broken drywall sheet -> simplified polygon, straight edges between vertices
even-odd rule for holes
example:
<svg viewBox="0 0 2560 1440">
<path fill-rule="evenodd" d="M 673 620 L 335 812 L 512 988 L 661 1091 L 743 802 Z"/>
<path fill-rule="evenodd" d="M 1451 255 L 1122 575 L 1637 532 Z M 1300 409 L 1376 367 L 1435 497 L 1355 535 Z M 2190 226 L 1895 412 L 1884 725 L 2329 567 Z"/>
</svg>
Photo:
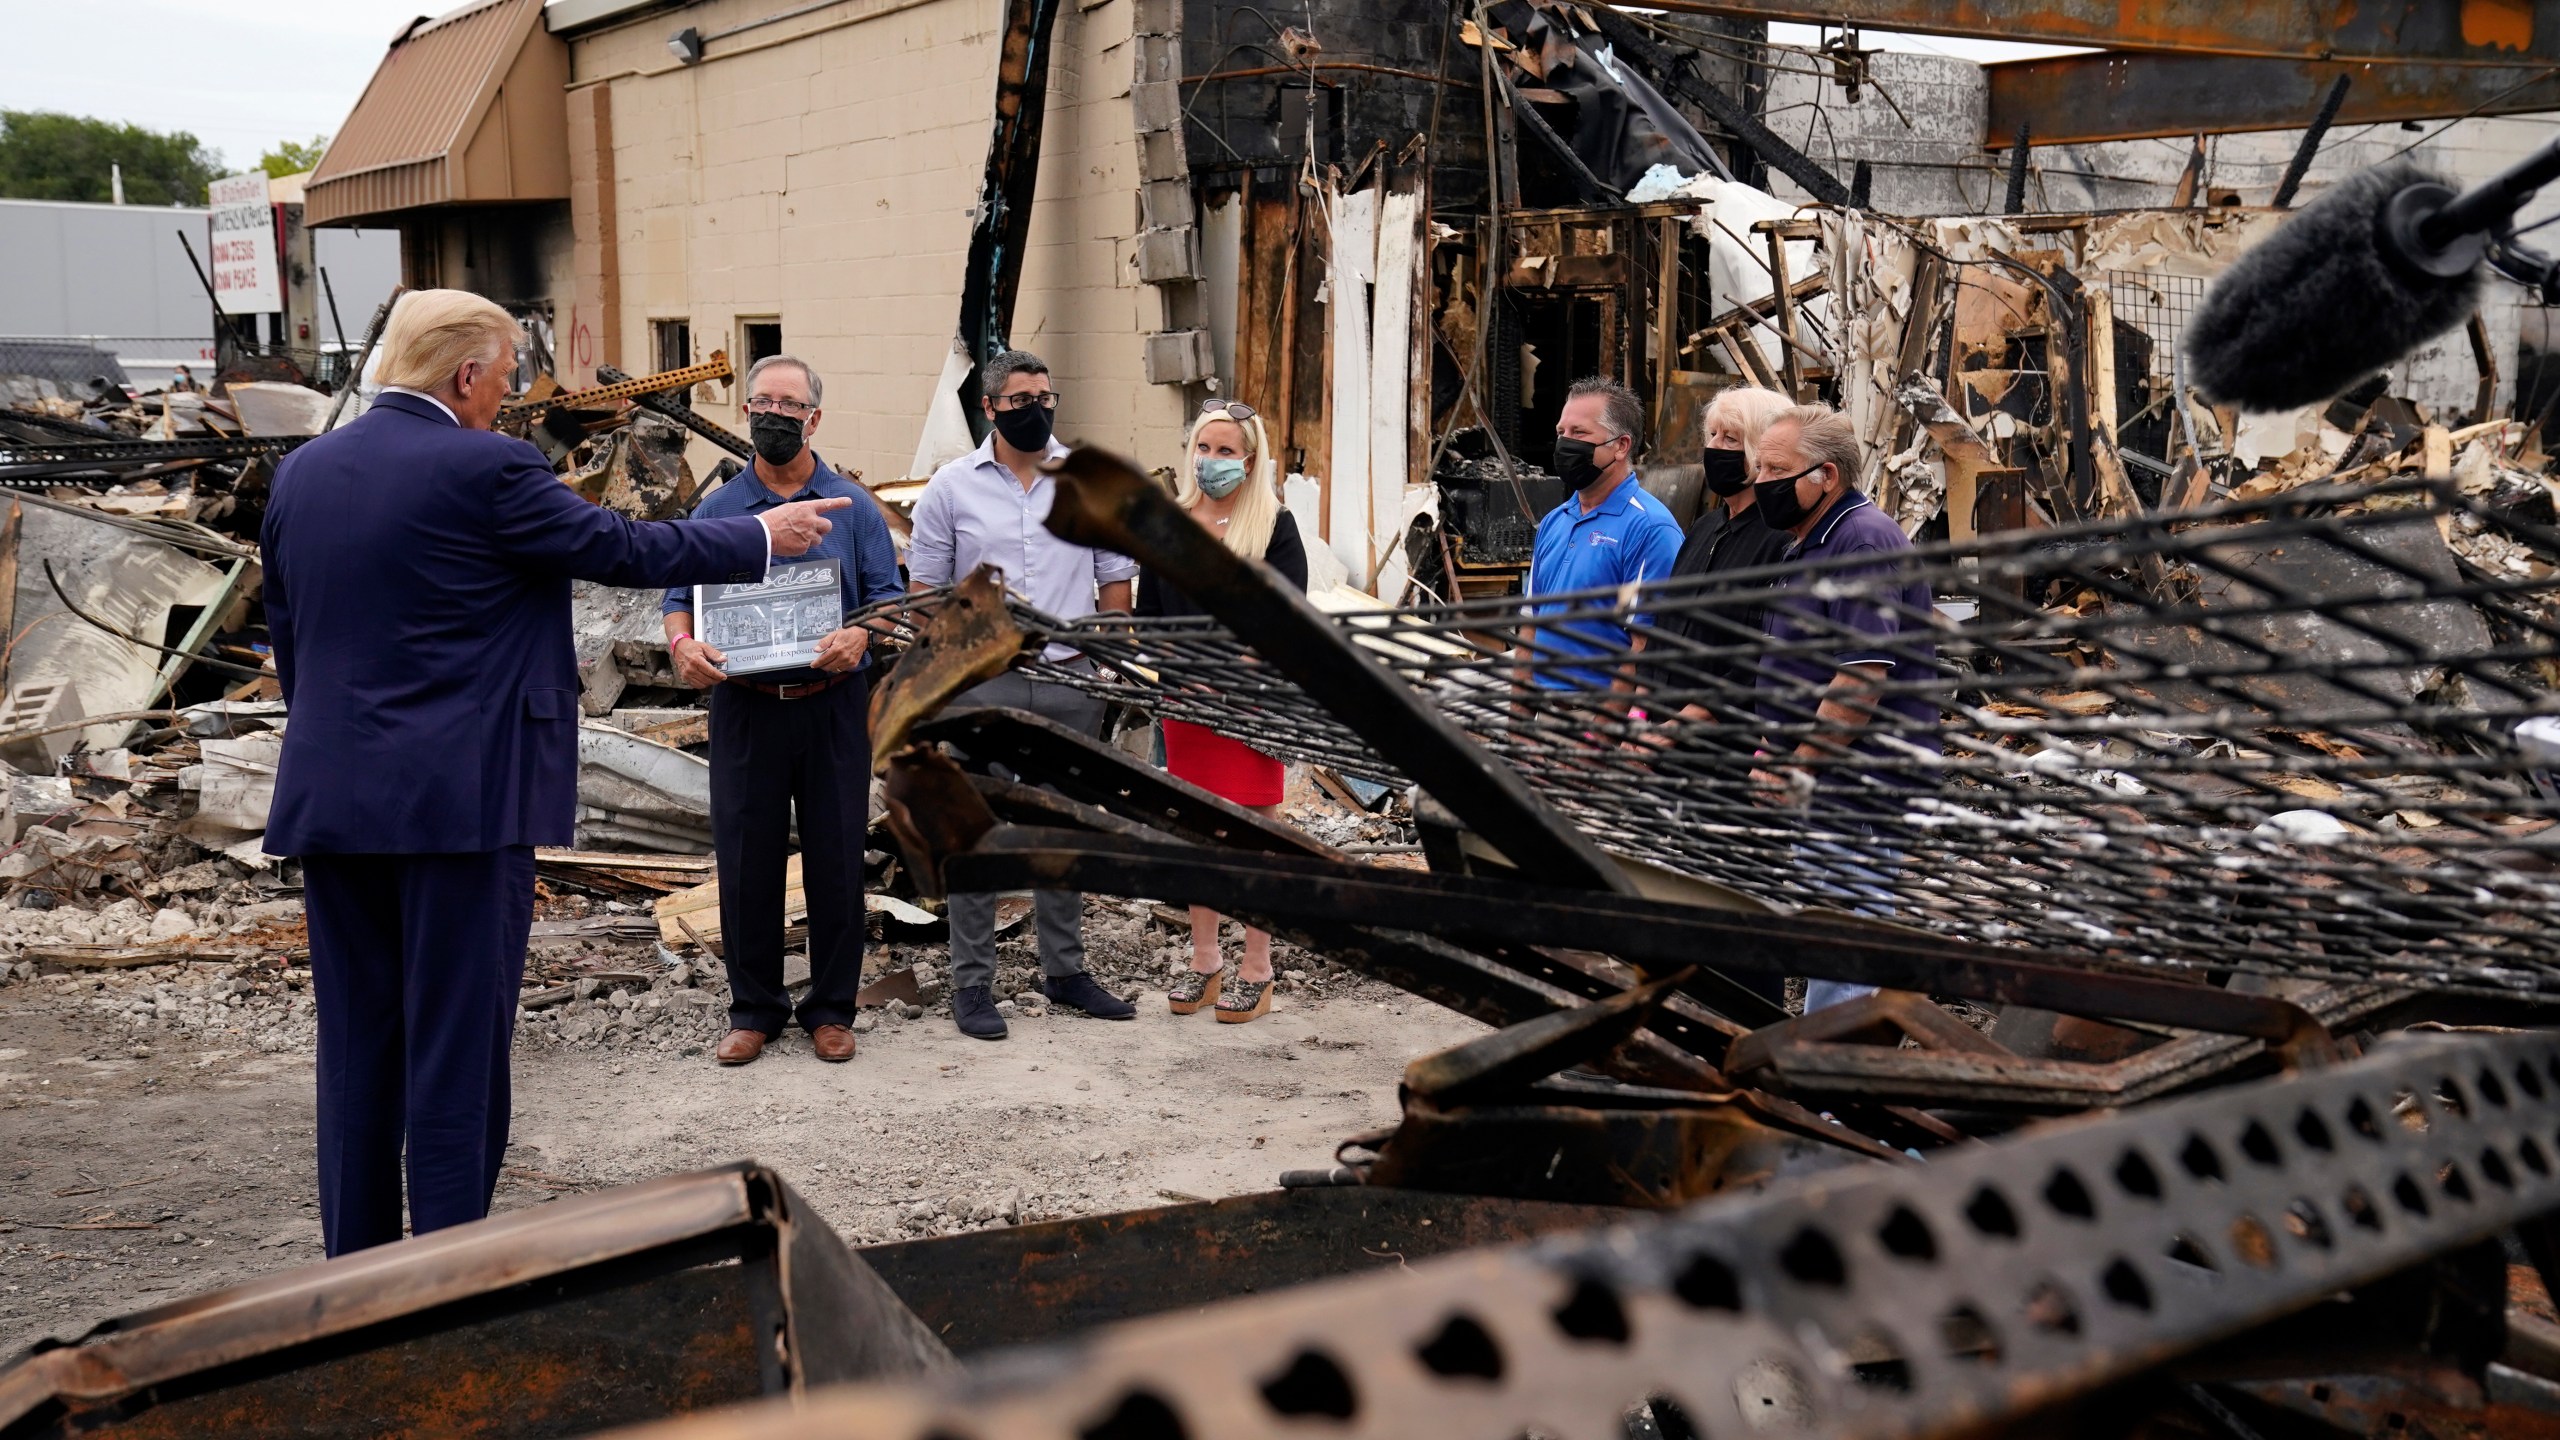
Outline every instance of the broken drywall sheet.
<svg viewBox="0 0 2560 1440">
<path fill-rule="evenodd" d="M 51 679 L 71 680 L 87 713 L 98 716 L 142 708 L 156 691 L 164 655 L 102 631 L 69 613 L 52 592 L 43 567 L 49 559 L 65 590 L 86 612 L 128 634 L 156 641 L 168 632 L 172 607 L 210 605 L 221 595 L 225 570 L 163 545 L 78 519 L 30 511 L 24 517 L 17 616 L 21 634 L 8 662 L 9 683 Z M 132 721 L 92 726 L 80 732 L 92 750 L 114 749 L 133 728 Z"/>
<path fill-rule="evenodd" d="M 1746 184 L 1701 175 L 1678 187 L 1678 197 L 1707 201 L 1706 208 L 1689 222 L 1693 231 L 1708 241 L 1710 254 L 1709 289 L 1721 309 L 1765 299 L 1774 292 L 1766 239 L 1751 233 L 1753 224 L 1797 218 L 1799 207 Z M 1791 281 L 1815 273 L 1819 261 L 1813 241 L 1787 241 L 1783 252 Z M 1751 330 L 1773 372 L 1785 364 L 1784 343 L 1774 319 L 1756 324 Z M 1817 296 L 1799 309 L 1800 318 L 1817 327 L 1828 324 L 1829 298 Z"/>
<path fill-rule="evenodd" d="M 1370 387 L 1373 380 L 1369 331 L 1369 285 L 1375 266 L 1378 196 L 1374 189 L 1347 194 L 1329 191 L 1324 199 L 1330 233 L 1326 290 L 1331 326 L 1331 472 L 1329 476 L 1326 538 L 1355 585 L 1366 586 L 1371 579 L 1369 475 L 1370 471 Z"/>
<path fill-rule="evenodd" d="M 1826 213 L 1823 252 L 1831 264 L 1830 293 L 1842 300 L 1833 354 L 1842 374 L 1841 411 L 1854 427 L 1868 460 L 1861 486 L 1873 493 L 1895 473 L 1885 464 L 1903 410 L 1895 392 L 1903 377 L 1896 374 L 1905 333 L 1918 302 L 1912 292 L 1920 250 L 1908 235 L 1855 211 Z M 1878 501 L 1892 510 L 1891 495 L 1878 493 Z"/>
<path fill-rule="evenodd" d="M 710 850 L 708 762 L 676 748 L 630 734 L 603 721 L 582 720 L 579 733 L 578 842 L 582 847 L 615 846 L 678 853 L 703 853 Z"/>
<path fill-rule="evenodd" d="M 1380 207 L 1376 245 L 1369 408 L 1368 521 L 1373 574 L 1401 561 L 1403 529 L 1399 514 L 1408 485 L 1413 300 L 1421 251 L 1418 243 L 1422 201 L 1418 190 L 1387 193 Z"/>
<path fill-rule="evenodd" d="M 2079 268 L 2088 275 L 2143 271 L 2210 278 L 2218 275 L 2248 249 L 2273 232 L 2285 217 L 2281 213 L 2251 210 L 2193 211 L 2151 210 L 2094 221 L 2089 227 Z"/>
<path fill-rule="evenodd" d="M 1375 593 L 1380 602 L 1392 607 L 1421 602 L 1425 597 L 1409 593 L 1413 580 L 1405 537 L 1411 535 L 1417 522 L 1436 527 L 1440 510 L 1440 489 L 1435 483 L 1403 485 L 1397 510 L 1380 528 L 1380 561 Z"/>
<path fill-rule="evenodd" d="M 232 381 L 228 386 L 228 397 L 248 433 L 254 436 L 307 436 L 321 433 L 334 402 L 331 396 L 301 384 Z"/>
<path fill-rule="evenodd" d="M 943 465 L 974 450 L 978 444 L 960 400 L 959 391 L 974 364 L 964 346 L 955 337 L 925 407 L 925 418 L 907 478 L 925 480 Z"/>
<path fill-rule="evenodd" d="M 2321 407 L 2306 407 L 2295 411 L 2241 415 L 2232 444 L 2232 455 L 2245 470 L 2254 470 L 2266 461 L 2289 455 L 2317 444 L 2321 427 Z"/>
</svg>

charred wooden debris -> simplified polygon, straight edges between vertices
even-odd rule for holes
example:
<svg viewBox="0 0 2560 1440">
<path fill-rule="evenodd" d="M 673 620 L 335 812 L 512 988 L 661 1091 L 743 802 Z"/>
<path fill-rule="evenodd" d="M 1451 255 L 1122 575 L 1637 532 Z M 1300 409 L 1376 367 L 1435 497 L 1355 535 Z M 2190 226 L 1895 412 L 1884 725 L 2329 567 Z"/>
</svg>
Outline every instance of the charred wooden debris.
<svg viewBox="0 0 2560 1440">
<path fill-rule="evenodd" d="M 1052 621 L 1009 600 L 989 575 L 873 614 L 908 642 L 873 711 L 890 832 L 926 891 L 1051 886 L 1216 905 L 1496 1029 L 1406 1068 L 1401 1122 L 1263 1196 L 845 1250 L 774 1175 L 751 1167 L 651 1182 L 423 1238 L 123 1320 L 0 1372 L 0 1434 L 89 1433 L 296 1411 L 324 1434 L 540 1391 L 548 1433 L 579 1433 L 768 1395 L 776 1406 L 667 1422 L 672 1436 L 788 1435 L 1697 1434 L 2531 1434 L 2548 1427 L 2560 1373 L 2546 1286 L 2560 1186 L 2560 1056 L 2543 1027 L 2560 968 L 2552 943 L 2553 582 L 2461 560 L 2444 539 L 2471 526 L 2539 552 L 2555 537 L 2452 478 L 2308 484 L 2260 498 L 1922 546 L 1894 568 L 1585 595 L 1531 627 L 1505 602 L 1326 613 L 1209 540 L 1140 472 L 1091 450 L 1067 460 L 1053 527 L 1174 574 L 1216 619 Z M 1062 638 L 1101 662 L 1090 684 L 1135 714 L 1187 717 L 1409 792 L 1429 869 L 1366 862 L 1027 715 L 941 707 Z M 1796 584 L 1893 603 L 1926 584 L 1933 680 L 1797 792 L 1756 778 L 1756 743 L 1812 729 L 1807 688 L 1730 634 Z M 1798 1017 L 1769 994 L 1780 976 L 1877 985 L 1877 994 Z M 1600 622 L 1681 614 L 1695 622 L 1640 655 L 1597 643 Z"/>
<path fill-rule="evenodd" d="M 2216 204 L 2108 213 L 1897 218 L 1771 132 L 1670 22 L 1598 5 L 1513 0 L 1475 8 L 1413 81 L 1436 99 L 1423 145 L 1289 157 L 1218 117 L 1272 73 L 1203 74 L 1155 130 L 1215 134 L 1244 240 L 1233 388 L 1262 407 L 1334 573 L 1304 598 L 1206 538 L 1143 473 L 1093 449 L 1065 461 L 1053 529 L 1145 560 L 1214 618 L 1042 616 L 985 575 L 869 614 L 898 660 L 872 699 L 886 873 L 926 912 L 947 892 L 1043 888 L 1215 907 L 1492 1028 L 1406 1068 L 1399 1122 L 1257 1196 L 848 1249 L 775 1173 L 749 1163 L 564 1201 L 129 1316 L 0 1368 L 0 1437 L 262 1428 L 753 1436 L 979 1437 L 1982 1435 L 2259 1436 L 2560 1434 L 2560 1048 L 2549 1032 L 2560 981 L 2560 498 L 2536 426 L 2507 417 L 2487 333 L 2326 405 L 2275 418 L 2213 408 L 2185 384 L 2180 331 L 2206 286 L 2282 212 Z M 1735 382 L 1837 405 L 1866 442 L 1865 488 L 1917 543 L 1907 557 L 1576 594 L 1530 624 L 1512 593 L 1537 516 L 1565 497 L 1535 462 L 1571 372 L 1627 382 L 1654 415 L 1645 481 L 1685 522 L 1700 508 L 1699 408 Z M 645 900 L 699 875 L 628 853 L 702 848 L 680 749 L 701 739 L 664 663 L 654 604 L 581 592 L 589 845 L 628 856 L 547 856 L 546 877 Z M 0 479 L 58 505 L 191 498 L 119 524 L 247 568 L 258 471 L 281 443 L 170 403 L 0 418 Z M 1130 736 L 1166 716 L 1206 724 L 1405 808 L 1424 864 L 1357 854 L 1176 781 L 1121 746 L 950 699 L 1007 668 L 1097 690 Z M 597 504 L 662 519 L 699 498 L 683 439 L 748 451 L 682 397 L 729 372 L 713 365 L 563 391 L 544 379 L 504 416 Z M 1896 615 L 1897 674 L 1854 744 L 1836 744 L 1802 660 L 1840 648 L 1838 627 L 1769 639 L 1767 609 L 1808 591 Z M 172 711 L 148 740 L 61 750 L 34 767 L 91 803 L 112 767 L 156 814 L 160 774 L 213 727 L 259 729 L 254 688 Z M 1282 37 L 1304 134 L 1359 132 L 1353 103 L 1315 77 L 1381 71 Z M 1809 980 L 1872 991 L 1807 1013 L 1791 986 Z M 1181 240 L 1146 283 L 1190 284 Z M 1048 7 L 1024 0 L 1007 33 L 1044 34 Z M 1044 665 L 1059 640 L 1099 662 L 1091 673 Z M 1773 171 L 1815 198 L 1800 207 L 1752 183 Z M 991 252 L 1022 210 L 981 212 Z M 1764 752 L 1830 746 L 1785 774 Z"/>
<path fill-rule="evenodd" d="M 107 382 L 82 399 L 51 384 L 0 411 L 0 487 L 11 511 L 0 533 L 0 677 L 9 698 L 0 719 L 0 761 L 9 766 L 0 875 L 11 903 L 48 905 L 85 896 L 165 908 L 165 895 L 222 892 L 250 906 L 278 882 L 276 862 L 259 849 L 283 717 L 266 645 L 255 545 L 275 462 L 303 440 L 357 413 L 354 393 L 220 374 L 212 392 L 173 388 L 140 394 Z M 654 604 L 644 607 L 648 645 L 623 643 L 616 626 L 641 612 L 624 593 L 582 586 L 580 639 L 593 721 L 582 738 L 583 842 L 616 851 L 708 852 L 707 785 L 700 759 L 679 749 L 699 716 L 615 705 L 633 673 L 667 687 L 656 700 L 692 701 L 664 670 Z M 692 412 L 691 388 L 734 378 L 722 354 L 701 365 L 566 392 L 544 374 L 501 414 L 500 427 L 541 445 L 567 483 L 594 502 L 640 520 L 678 517 L 737 465 L 697 478 L 683 452 L 696 433 L 745 460 L 746 442 Z M 639 857 L 621 870 L 565 856 L 551 865 L 566 887 L 601 898 L 651 898 L 700 880 L 693 872 L 669 882 Z M 152 964 L 154 942 L 179 959 L 207 946 L 184 935 L 147 943 L 122 935 L 59 947 L 55 963 L 78 963 L 85 945 L 123 965 Z M 161 878 L 186 875 L 182 891 L 164 891 Z"/>
</svg>

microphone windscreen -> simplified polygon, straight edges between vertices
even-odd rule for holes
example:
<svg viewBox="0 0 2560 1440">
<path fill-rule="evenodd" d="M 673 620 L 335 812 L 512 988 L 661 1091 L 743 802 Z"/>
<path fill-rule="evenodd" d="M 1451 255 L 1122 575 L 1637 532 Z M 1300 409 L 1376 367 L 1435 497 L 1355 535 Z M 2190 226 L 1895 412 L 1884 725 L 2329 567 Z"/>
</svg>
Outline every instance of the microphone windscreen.
<svg viewBox="0 0 2560 1440">
<path fill-rule="evenodd" d="M 2429 275 L 2386 254 L 2379 221 L 2390 197 L 2413 183 L 2447 183 L 2412 163 L 2396 162 L 2371 168 L 2340 182 L 2236 261 L 2213 285 L 2185 331 L 2184 341 L 2192 383 L 2210 399 L 2249 411 L 2281 411 L 2326 401 L 2464 320 L 2478 303 L 2478 266 L 2454 279 Z"/>
</svg>

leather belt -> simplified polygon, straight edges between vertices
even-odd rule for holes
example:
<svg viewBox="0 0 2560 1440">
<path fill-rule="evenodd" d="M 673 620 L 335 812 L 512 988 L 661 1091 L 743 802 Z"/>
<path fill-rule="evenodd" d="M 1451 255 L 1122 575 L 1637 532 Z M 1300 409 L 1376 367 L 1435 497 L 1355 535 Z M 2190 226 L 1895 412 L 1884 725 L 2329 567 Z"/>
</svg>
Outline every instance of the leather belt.
<svg viewBox="0 0 2560 1440">
<path fill-rule="evenodd" d="M 727 682 L 777 699 L 788 700 L 803 698 L 826 692 L 855 678 L 859 671 L 848 671 L 833 676 L 823 681 L 787 684 L 769 684 L 742 678 L 730 678 Z"/>
</svg>

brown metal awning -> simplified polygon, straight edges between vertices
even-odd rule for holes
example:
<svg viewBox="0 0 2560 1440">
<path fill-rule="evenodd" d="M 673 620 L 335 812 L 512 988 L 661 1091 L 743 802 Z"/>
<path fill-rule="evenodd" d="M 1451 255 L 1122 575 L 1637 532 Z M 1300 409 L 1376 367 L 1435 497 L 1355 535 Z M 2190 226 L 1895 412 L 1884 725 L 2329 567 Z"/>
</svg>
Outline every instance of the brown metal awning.
<svg viewBox="0 0 2560 1440">
<path fill-rule="evenodd" d="M 569 174 L 565 144 L 567 47 L 543 28 L 541 0 L 483 0 L 412 27 L 396 39 L 308 183 L 304 201 L 308 225 L 346 224 L 428 206 L 567 199 Z"/>
</svg>

